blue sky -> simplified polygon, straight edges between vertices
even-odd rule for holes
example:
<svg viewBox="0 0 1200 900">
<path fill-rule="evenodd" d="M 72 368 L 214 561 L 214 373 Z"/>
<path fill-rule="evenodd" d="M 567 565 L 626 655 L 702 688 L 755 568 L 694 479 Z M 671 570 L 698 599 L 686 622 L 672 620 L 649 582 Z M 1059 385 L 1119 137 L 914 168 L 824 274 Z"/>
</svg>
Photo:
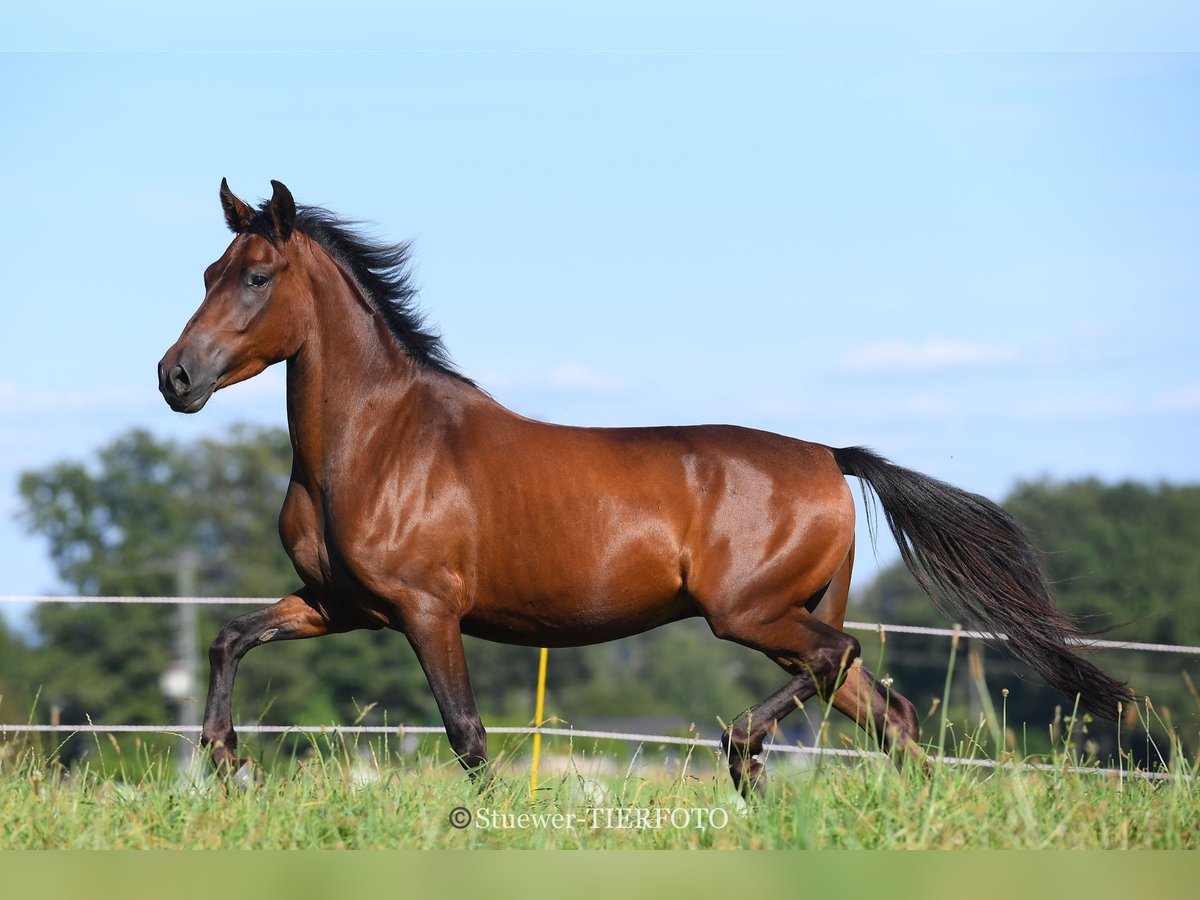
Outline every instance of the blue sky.
<svg viewBox="0 0 1200 900">
<path fill-rule="evenodd" d="M 184 440 L 224 431 L 233 421 L 284 424 L 281 371 L 220 393 L 198 417 L 173 415 L 157 395 L 154 365 L 202 298 L 201 273 L 229 242 L 216 197 L 222 175 L 248 201 L 269 193 L 269 178 L 284 180 L 298 199 L 376 223 L 377 234 L 414 241 L 423 303 L 461 367 L 504 403 L 527 415 L 575 424 L 741 423 L 836 445 L 864 443 L 905 464 L 999 499 L 1020 478 L 1199 479 L 1200 371 L 1195 356 L 1200 218 L 1200 57 L 1185 54 L 767 53 L 448 53 L 354 54 L 0 54 L 0 185 L 7 210 L 0 223 L 0 593 L 36 593 L 58 587 L 42 544 L 15 524 L 17 473 L 61 459 L 81 457 L 135 425 Z M 866 553 L 860 583 L 876 569 Z"/>
<path fill-rule="evenodd" d="M 442 0 L 436 4 L 417 0 L 342 0 L 334 7 L 320 0 L 214 0 L 168 3 L 151 0 L 60 0 L 52 6 L 11 3 L 0 9 L 0 48 L 26 50 L 210 50 L 498 50 L 816 50 L 1063 51 L 1196 49 L 1200 12 L 1190 0 L 922 0 L 900 4 L 886 0 L 844 0 L 836 4 L 803 0 L 637 0 L 572 0 Z"/>
</svg>

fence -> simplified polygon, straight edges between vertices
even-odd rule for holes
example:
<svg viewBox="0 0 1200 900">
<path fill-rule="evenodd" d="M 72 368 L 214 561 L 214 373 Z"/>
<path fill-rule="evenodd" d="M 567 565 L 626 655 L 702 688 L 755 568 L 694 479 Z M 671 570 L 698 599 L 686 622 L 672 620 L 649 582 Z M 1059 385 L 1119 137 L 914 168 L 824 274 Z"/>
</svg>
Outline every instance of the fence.
<svg viewBox="0 0 1200 900">
<path fill-rule="evenodd" d="M 201 605 L 251 605 L 260 607 L 274 603 L 278 598 L 144 596 L 126 597 L 0 595 L 0 604 L 73 603 Z M 700 738 L 579 729 L 502 726 L 487 729 L 490 734 L 539 735 L 622 741 L 643 744 L 720 748 L 720 741 Z M 60 725 L 0 724 L 0 737 L 13 733 L 158 733 L 178 736 L 199 735 L 200 726 L 188 723 L 173 725 L 138 725 L 116 724 Z M 383 734 L 402 736 L 406 734 L 445 734 L 444 728 L 436 726 L 380 726 L 302 725 L 280 726 L 250 724 L 238 726 L 239 732 L 250 734 Z M 937 760 L 944 764 L 986 768 L 1015 768 L 1038 771 L 1070 771 L 1076 773 L 1161 780 L 1177 777 L 1165 772 L 1135 772 L 1122 769 L 1022 763 L 1018 765 L 980 758 L 944 757 Z M 844 629 L 885 634 L 912 634 L 1006 642 L 1007 635 L 972 630 L 846 621 Z M 1192 655 L 1200 655 L 1200 646 L 1079 639 L 1071 642 L 1089 649 L 1127 650 Z M 862 750 L 799 746 L 790 744 L 769 743 L 764 746 L 764 754 L 778 753 L 841 758 L 882 758 L 886 754 Z"/>
<path fill-rule="evenodd" d="M 126 597 L 106 597 L 71 595 L 0 595 L 0 604 L 67 603 L 198 605 L 248 605 L 260 607 L 275 603 L 280 598 L 146 596 Z M 869 631 L 879 633 L 916 634 L 1002 641 L 1008 640 L 1005 634 L 950 628 L 944 628 L 847 621 L 843 624 L 846 630 Z M 1091 649 L 1131 650 L 1200 655 L 1200 646 L 1191 646 L 1154 643 L 1080 639 L 1071 643 Z"/>
</svg>

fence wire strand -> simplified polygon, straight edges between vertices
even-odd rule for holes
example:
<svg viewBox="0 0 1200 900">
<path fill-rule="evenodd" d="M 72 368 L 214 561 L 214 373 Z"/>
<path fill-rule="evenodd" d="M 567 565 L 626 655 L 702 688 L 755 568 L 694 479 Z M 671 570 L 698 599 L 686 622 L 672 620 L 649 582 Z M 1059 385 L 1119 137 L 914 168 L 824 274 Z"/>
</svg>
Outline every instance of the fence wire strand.
<svg viewBox="0 0 1200 900">
<path fill-rule="evenodd" d="M 1004 770 L 1054 772 L 1159 781 L 1176 779 L 1190 782 L 1194 778 L 1187 774 L 1043 763 L 1009 763 L 983 758 L 929 756 L 932 761 L 945 765 Z M 711 739 L 565 728 L 498 726 L 486 729 L 490 734 L 531 735 L 536 734 L 583 739 L 615 740 L 643 745 L 674 745 L 711 748 L 720 752 L 720 741 Z M 249 724 L 236 726 L 238 733 L 275 735 L 298 734 L 339 735 L 354 734 L 404 736 L 408 734 L 446 734 L 441 726 L 409 726 L 271 725 Z M 12 733 L 94 734 L 153 733 L 180 736 L 200 733 L 201 726 L 177 725 L 0 725 L 0 738 Z M 887 754 L 877 751 L 802 746 L 797 744 L 768 743 L 764 745 L 762 757 L 777 753 L 852 759 L 888 759 Z"/>
<path fill-rule="evenodd" d="M 110 597 L 71 595 L 0 595 L 0 604 L 66 603 L 143 604 L 248 605 L 267 606 L 277 602 L 279 598 L 146 596 Z M 1007 641 L 1008 637 L 1002 633 L 922 626 L 913 626 L 851 621 L 845 621 L 843 629 L 889 634 L 908 634 L 968 638 L 1000 642 Z M 1088 649 L 1134 650 L 1138 651 L 1200 655 L 1200 646 L 1193 646 L 1127 641 L 1116 641 L 1083 638 L 1069 640 L 1068 643 Z"/>
</svg>

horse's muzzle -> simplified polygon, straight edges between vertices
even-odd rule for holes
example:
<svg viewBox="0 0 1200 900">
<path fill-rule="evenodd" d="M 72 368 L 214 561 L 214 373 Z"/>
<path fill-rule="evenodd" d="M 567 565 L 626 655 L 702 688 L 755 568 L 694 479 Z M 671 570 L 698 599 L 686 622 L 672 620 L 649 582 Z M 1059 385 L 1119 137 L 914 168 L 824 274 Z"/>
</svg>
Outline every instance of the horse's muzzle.
<svg viewBox="0 0 1200 900">
<path fill-rule="evenodd" d="M 202 409 L 214 391 L 216 379 L 206 377 L 194 367 L 185 365 L 182 355 L 169 352 L 158 365 L 159 389 L 168 405 L 176 412 L 187 413 L 194 413 Z"/>
</svg>

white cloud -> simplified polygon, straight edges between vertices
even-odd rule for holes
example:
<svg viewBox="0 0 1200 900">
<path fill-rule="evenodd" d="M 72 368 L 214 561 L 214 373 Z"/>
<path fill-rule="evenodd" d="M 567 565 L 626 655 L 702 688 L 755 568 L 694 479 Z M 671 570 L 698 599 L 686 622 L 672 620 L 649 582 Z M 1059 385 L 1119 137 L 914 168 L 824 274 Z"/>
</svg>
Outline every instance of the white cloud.
<svg viewBox="0 0 1200 900">
<path fill-rule="evenodd" d="M 921 341 L 894 339 L 871 342 L 843 355 L 837 365 L 844 371 L 862 373 L 913 372 L 994 365 L 1015 362 L 1018 357 L 1016 350 L 1010 346 L 985 344 L 953 339 L 933 338 Z"/>
</svg>

